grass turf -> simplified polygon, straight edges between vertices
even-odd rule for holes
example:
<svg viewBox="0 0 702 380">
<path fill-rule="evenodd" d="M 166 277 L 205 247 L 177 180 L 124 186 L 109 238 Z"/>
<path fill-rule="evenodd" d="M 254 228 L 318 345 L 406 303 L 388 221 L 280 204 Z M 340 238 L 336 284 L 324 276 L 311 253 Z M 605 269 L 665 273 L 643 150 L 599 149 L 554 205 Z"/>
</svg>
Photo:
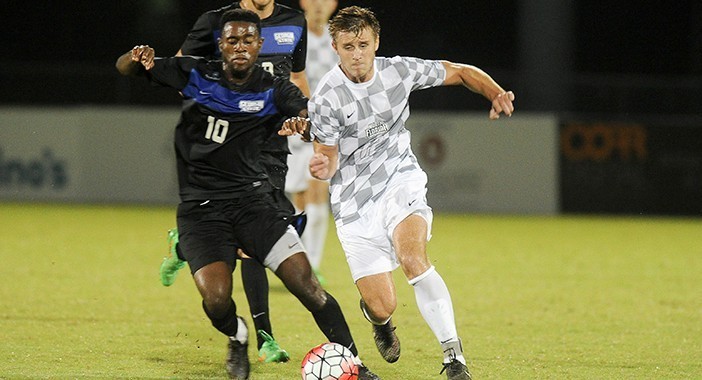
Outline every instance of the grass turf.
<svg viewBox="0 0 702 380">
<path fill-rule="evenodd" d="M 702 378 L 702 219 L 441 215 L 436 215 L 429 255 L 451 290 L 459 332 L 475 379 L 636 379 L 646 378 L 677 379 Z M 225 339 L 211 327 L 200 307 L 200 298 L 185 269 L 171 288 L 160 286 L 157 269 L 166 251 L 166 230 L 174 225 L 173 208 L 19 204 L 0 204 L 0 379 L 224 379 Z M 358 298 L 332 228 L 321 270 L 329 282 L 327 288 L 340 302 L 366 364 L 384 379 L 441 379 L 439 346 L 417 311 L 413 293 L 399 271 L 395 273 L 399 306 L 394 318 L 404 350 L 399 363 L 385 364 L 373 346 L 370 328 L 358 309 Z M 271 274 L 271 313 L 276 338 L 293 358 L 288 364 L 253 364 L 251 379 L 299 379 L 299 362 L 307 350 L 324 340 L 309 314 Z M 235 296 L 241 314 L 251 320 L 236 271 Z M 257 355 L 251 345 L 250 357 Z"/>
</svg>

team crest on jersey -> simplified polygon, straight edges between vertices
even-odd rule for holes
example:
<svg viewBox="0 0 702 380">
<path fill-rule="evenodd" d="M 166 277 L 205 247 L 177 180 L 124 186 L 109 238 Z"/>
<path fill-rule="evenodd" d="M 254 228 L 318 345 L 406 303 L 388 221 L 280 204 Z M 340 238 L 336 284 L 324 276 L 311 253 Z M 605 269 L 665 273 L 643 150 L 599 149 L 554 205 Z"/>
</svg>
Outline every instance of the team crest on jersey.
<svg viewBox="0 0 702 380">
<path fill-rule="evenodd" d="M 241 112 L 254 113 L 261 111 L 264 107 L 264 101 L 262 100 L 241 100 L 239 103 L 239 108 Z"/>
<path fill-rule="evenodd" d="M 376 121 L 370 124 L 369 124 L 367 128 L 366 129 L 366 137 L 369 138 L 388 132 L 389 129 L 388 124 L 382 121 Z"/>
<path fill-rule="evenodd" d="M 291 45 L 293 44 L 295 40 L 295 36 L 293 32 L 277 32 L 273 34 L 276 41 L 278 45 Z"/>
</svg>

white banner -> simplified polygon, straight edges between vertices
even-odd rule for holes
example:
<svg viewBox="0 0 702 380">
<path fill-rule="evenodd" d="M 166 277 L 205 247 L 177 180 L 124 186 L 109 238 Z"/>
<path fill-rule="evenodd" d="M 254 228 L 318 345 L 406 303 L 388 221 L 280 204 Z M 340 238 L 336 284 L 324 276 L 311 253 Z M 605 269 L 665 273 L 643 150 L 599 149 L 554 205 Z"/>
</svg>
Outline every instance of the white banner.
<svg viewBox="0 0 702 380">
<path fill-rule="evenodd" d="M 179 108 L 115 108 L 78 107 L 74 108 L 0 108 L 0 200 L 177 204 L 177 183 L 173 143 L 173 131 L 180 114 Z M 429 203 L 435 210 L 452 212 L 552 214 L 558 211 L 557 147 L 558 143 L 556 118 L 551 116 L 523 115 L 489 121 L 486 114 L 416 112 L 409 118 L 408 128 L 412 133 L 413 149 L 429 178 Z"/>
<path fill-rule="evenodd" d="M 98 202 L 177 203 L 177 184 L 172 134 L 180 113 L 179 108 L 111 108 L 78 107 L 74 108 L 0 108 L 0 200 Z"/>
<path fill-rule="evenodd" d="M 485 213 L 554 214 L 558 212 L 558 126 L 556 117 L 545 115 L 522 115 L 509 118 L 502 116 L 499 120 L 489 121 L 487 110 L 484 114 L 470 113 L 414 113 L 409 117 L 407 127 L 411 131 L 413 151 L 428 175 L 428 202 L 436 211 Z"/>
</svg>

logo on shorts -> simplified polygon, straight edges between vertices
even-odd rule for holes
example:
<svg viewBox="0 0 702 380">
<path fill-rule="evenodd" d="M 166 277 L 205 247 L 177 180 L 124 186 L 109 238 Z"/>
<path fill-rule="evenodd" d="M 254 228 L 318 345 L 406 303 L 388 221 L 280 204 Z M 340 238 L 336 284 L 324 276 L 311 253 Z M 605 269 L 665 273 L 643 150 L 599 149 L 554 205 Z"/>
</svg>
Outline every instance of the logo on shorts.
<svg viewBox="0 0 702 380">
<path fill-rule="evenodd" d="M 411 201 L 408 203 L 408 206 L 412 206 L 416 201 L 416 199 Z"/>
<path fill-rule="evenodd" d="M 294 242 L 296 243 L 290 244 L 288 245 L 288 249 L 291 249 L 297 245 L 298 245 L 298 242 Z"/>
</svg>

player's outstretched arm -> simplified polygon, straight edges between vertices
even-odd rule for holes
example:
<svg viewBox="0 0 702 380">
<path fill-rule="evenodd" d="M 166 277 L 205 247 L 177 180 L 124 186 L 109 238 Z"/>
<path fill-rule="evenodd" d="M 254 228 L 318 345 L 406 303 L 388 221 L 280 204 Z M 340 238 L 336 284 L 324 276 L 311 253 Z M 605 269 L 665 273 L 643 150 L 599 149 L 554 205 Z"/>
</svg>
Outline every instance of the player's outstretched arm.
<svg viewBox="0 0 702 380">
<path fill-rule="evenodd" d="M 487 74 L 483 70 L 471 65 L 442 61 L 447 73 L 444 85 L 462 85 L 474 92 L 482 95 L 493 103 L 489 115 L 490 119 L 498 119 L 501 113 L 510 117 L 514 111 L 514 107 L 513 102 L 515 97 L 512 91 L 506 91 Z"/>
<path fill-rule="evenodd" d="M 154 65 L 155 50 L 147 45 L 138 45 L 119 57 L 115 65 L 120 74 L 127 76 L 133 76 L 139 74 L 144 69 L 149 71 Z"/>
</svg>

